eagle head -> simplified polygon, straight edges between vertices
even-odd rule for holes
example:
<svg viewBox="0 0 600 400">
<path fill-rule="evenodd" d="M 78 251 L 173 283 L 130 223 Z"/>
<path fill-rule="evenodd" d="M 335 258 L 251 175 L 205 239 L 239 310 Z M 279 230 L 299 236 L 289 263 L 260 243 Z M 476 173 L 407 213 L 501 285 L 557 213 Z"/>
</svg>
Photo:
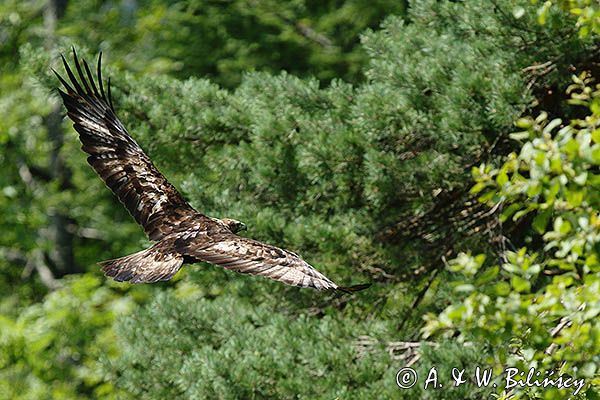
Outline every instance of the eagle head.
<svg viewBox="0 0 600 400">
<path fill-rule="evenodd" d="M 224 223 L 233 233 L 237 233 L 241 231 L 247 230 L 247 228 L 245 224 L 244 223 L 234 219 L 226 218 L 219 220 Z"/>
</svg>

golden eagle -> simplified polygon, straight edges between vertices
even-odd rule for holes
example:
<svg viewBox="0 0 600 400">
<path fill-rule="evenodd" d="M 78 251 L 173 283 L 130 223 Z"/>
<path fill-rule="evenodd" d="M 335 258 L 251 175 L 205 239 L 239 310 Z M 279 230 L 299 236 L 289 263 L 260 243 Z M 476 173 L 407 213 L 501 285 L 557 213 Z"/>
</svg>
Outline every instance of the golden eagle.
<svg viewBox="0 0 600 400">
<path fill-rule="evenodd" d="M 96 83 L 87 62 L 83 59 L 83 69 L 73 48 L 73 55 L 77 78 L 63 56 L 61 56 L 70 83 L 54 71 L 66 91 L 58 89 L 68 113 L 81 140 L 83 150 L 89 155 L 88 162 L 143 228 L 150 240 L 157 242 L 150 248 L 124 257 L 99 263 L 106 275 L 118 280 L 136 283 L 153 282 L 171 279 L 184 263 L 207 262 L 238 272 L 263 276 L 289 285 L 327 290 L 356 291 L 369 286 L 340 287 L 315 269 L 295 253 L 237 235 L 246 226 L 237 220 L 212 218 L 195 210 L 157 169 L 116 116 L 111 97 L 110 78 L 105 92 L 101 72 L 101 52 L 98 58 Z"/>
</svg>

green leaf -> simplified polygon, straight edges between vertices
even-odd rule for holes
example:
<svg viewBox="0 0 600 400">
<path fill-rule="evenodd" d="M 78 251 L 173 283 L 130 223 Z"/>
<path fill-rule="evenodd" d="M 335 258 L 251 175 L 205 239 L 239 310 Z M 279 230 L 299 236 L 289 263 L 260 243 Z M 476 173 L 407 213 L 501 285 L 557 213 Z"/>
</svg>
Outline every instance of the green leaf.
<svg viewBox="0 0 600 400">
<path fill-rule="evenodd" d="M 482 190 L 487 186 L 484 182 L 478 182 L 470 189 L 470 193 L 475 194 L 479 193 Z"/>
<path fill-rule="evenodd" d="M 599 128 L 592 130 L 592 139 L 594 143 L 599 144 L 600 144 L 600 128 Z"/>
<path fill-rule="evenodd" d="M 457 286 L 453 289 L 457 292 L 464 292 L 468 293 L 474 291 L 475 289 L 474 285 L 470 284 L 462 284 Z"/>
<path fill-rule="evenodd" d="M 484 270 L 484 272 L 479 275 L 474 283 L 478 286 L 484 285 L 484 284 L 488 283 L 493 280 L 497 277 L 500 269 L 499 266 L 494 266 Z"/>
<path fill-rule="evenodd" d="M 529 291 L 531 286 L 529 281 L 525 279 L 524 279 L 517 275 L 513 275 L 511 278 L 511 284 L 514 289 L 518 292 L 522 293 L 523 292 L 527 292 Z"/>
<path fill-rule="evenodd" d="M 534 207 L 533 203 L 532 205 L 531 204 L 527 209 L 521 210 L 520 210 L 514 214 L 512 220 L 515 221 L 519 220 L 521 218 L 531 212 Z"/>
<path fill-rule="evenodd" d="M 596 165 L 600 165 L 600 146 L 598 146 L 594 148 L 591 153 L 592 160 Z"/>
<path fill-rule="evenodd" d="M 548 223 L 549 220 L 553 212 L 549 209 L 542 211 L 537 214 L 532 223 L 532 226 L 536 232 L 540 234 L 544 234 L 546 230 Z"/>
<path fill-rule="evenodd" d="M 514 213 L 521 209 L 522 205 L 518 203 L 513 203 L 503 209 L 501 214 L 500 215 L 500 221 L 504 222 L 508 220 Z"/>
<path fill-rule="evenodd" d="M 522 131 L 518 132 L 514 132 L 509 134 L 509 136 L 511 139 L 520 141 L 529 139 L 530 137 L 530 132 L 528 131 Z"/>
<path fill-rule="evenodd" d="M 508 183 L 508 176 L 505 170 L 503 169 L 502 169 L 496 178 L 496 182 L 501 186 L 506 185 L 504 184 Z"/>
<path fill-rule="evenodd" d="M 522 18 L 525 13 L 525 9 L 522 7 L 518 6 L 513 8 L 513 16 L 517 19 L 518 19 Z"/>
<path fill-rule="evenodd" d="M 498 283 L 494 286 L 495 293 L 499 296 L 506 296 L 510 293 L 511 289 L 509 283 L 503 281 Z"/>
<path fill-rule="evenodd" d="M 542 132 L 545 134 L 550 135 L 552 131 L 562 123 L 562 120 L 558 118 L 556 119 L 554 119 L 547 124 L 544 128 Z"/>
</svg>

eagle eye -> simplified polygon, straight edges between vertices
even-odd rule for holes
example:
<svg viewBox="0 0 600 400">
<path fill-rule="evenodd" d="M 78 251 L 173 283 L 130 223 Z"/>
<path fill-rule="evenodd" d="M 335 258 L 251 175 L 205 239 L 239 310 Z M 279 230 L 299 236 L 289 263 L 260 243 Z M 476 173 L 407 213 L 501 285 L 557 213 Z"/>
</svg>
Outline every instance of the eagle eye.
<svg viewBox="0 0 600 400">
<path fill-rule="evenodd" d="M 237 233 L 244 230 L 248 230 L 245 224 L 239 221 L 233 219 L 225 218 L 221 220 L 221 221 L 225 223 L 230 230 L 234 233 Z"/>
</svg>

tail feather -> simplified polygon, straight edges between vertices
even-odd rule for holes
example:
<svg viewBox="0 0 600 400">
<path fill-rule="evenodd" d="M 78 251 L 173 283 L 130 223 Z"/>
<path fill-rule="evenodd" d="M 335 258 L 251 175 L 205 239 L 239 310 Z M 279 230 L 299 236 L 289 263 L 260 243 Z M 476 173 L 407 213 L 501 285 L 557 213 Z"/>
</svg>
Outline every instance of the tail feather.
<svg viewBox="0 0 600 400">
<path fill-rule="evenodd" d="M 102 271 L 108 276 L 119 282 L 127 281 L 131 283 L 147 283 L 168 280 L 174 276 L 180 268 L 183 263 L 183 256 L 169 249 L 163 242 L 159 242 L 151 248 L 123 257 L 98 263 L 102 266 Z"/>
</svg>

